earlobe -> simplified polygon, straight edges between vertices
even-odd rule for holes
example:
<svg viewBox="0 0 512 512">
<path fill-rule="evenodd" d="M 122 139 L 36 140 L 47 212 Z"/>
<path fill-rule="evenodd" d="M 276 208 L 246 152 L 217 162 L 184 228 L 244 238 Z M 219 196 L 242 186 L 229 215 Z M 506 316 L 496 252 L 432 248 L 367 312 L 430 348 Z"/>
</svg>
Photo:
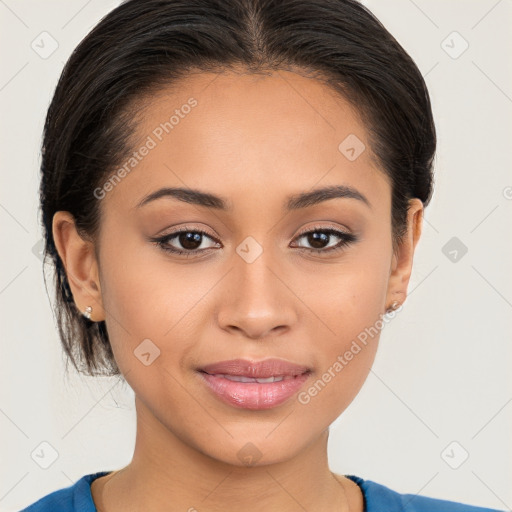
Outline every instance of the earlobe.
<svg viewBox="0 0 512 512">
<path fill-rule="evenodd" d="M 55 245 L 64 266 L 69 285 L 77 308 L 83 314 L 87 307 L 92 307 L 93 312 L 90 319 L 94 321 L 104 320 L 104 313 L 102 304 L 101 289 L 99 279 L 98 264 L 95 253 L 93 242 L 82 238 L 77 231 L 73 215 L 65 211 L 59 211 L 54 214 L 52 225 L 52 230 Z"/>
</svg>

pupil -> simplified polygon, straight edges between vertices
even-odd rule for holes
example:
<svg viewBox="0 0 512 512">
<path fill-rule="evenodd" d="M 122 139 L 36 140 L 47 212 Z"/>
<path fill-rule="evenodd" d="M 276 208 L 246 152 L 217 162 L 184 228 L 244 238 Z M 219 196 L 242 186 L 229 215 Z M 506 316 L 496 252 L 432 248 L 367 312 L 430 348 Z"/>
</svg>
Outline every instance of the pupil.
<svg viewBox="0 0 512 512">
<path fill-rule="evenodd" d="M 190 250 L 196 249 L 201 243 L 201 234 L 199 233 L 186 232 L 179 235 L 179 240 L 182 246 L 186 249 L 192 249 Z"/>
<path fill-rule="evenodd" d="M 308 242 L 312 247 L 317 248 L 323 248 L 322 244 L 327 242 L 328 240 L 329 235 L 325 233 L 320 233 L 316 232 L 309 235 L 308 236 Z"/>
</svg>

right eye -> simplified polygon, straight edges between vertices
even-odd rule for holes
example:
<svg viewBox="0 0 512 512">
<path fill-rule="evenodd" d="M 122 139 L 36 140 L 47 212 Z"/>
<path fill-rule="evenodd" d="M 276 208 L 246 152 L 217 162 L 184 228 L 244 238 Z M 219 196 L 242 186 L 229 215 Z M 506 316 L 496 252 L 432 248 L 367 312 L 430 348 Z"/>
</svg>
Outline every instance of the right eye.
<svg viewBox="0 0 512 512">
<path fill-rule="evenodd" d="M 179 230 L 150 240 L 163 250 L 169 253 L 181 255 L 192 256 L 198 253 L 206 251 L 212 248 L 212 247 L 201 248 L 205 237 L 209 238 L 219 244 L 217 240 L 205 231 L 196 229 L 183 228 Z M 181 245 L 182 249 L 174 247 L 168 243 L 175 239 Z"/>
</svg>

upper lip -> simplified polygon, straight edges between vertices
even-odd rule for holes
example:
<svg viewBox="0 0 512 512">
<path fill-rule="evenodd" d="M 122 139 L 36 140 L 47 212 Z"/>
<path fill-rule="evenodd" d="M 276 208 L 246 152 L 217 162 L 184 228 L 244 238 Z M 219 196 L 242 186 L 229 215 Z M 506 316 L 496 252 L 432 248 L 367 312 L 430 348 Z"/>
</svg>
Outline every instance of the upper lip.
<svg viewBox="0 0 512 512">
<path fill-rule="evenodd" d="M 281 359 L 273 358 L 255 362 L 243 359 L 238 359 L 222 361 L 204 366 L 198 369 L 209 374 L 221 374 L 239 376 L 243 376 L 255 378 L 266 378 L 274 376 L 295 376 L 310 371 L 308 367 L 292 363 Z"/>
</svg>

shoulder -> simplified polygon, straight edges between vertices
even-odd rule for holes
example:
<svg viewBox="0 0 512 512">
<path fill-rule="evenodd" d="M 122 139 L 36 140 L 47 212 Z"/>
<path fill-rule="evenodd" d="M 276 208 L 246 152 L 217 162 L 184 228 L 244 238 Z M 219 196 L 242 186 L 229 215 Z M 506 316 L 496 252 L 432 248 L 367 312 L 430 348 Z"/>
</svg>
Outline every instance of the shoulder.
<svg viewBox="0 0 512 512">
<path fill-rule="evenodd" d="M 41 498 L 19 512 L 72 512 L 76 511 L 85 512 L 96 512 L 90 489 L 92 481 L 108 473 L 107 471 L 103 471 L 92 474 L 85 475 L 71 485 L 53 492 Z"/>
<path fill-rule="evenodd" d="M 376 482 L 352 475 L 343 475 L 360 485 L 365 501 L 365 512 L 380 512 L 385 509 L 388 512 L 504 512 L 497 509 L 484 508 L 462 503 L 434 498 L 411 493 L 407 494 L 402 494 Z"/>
</svg>

